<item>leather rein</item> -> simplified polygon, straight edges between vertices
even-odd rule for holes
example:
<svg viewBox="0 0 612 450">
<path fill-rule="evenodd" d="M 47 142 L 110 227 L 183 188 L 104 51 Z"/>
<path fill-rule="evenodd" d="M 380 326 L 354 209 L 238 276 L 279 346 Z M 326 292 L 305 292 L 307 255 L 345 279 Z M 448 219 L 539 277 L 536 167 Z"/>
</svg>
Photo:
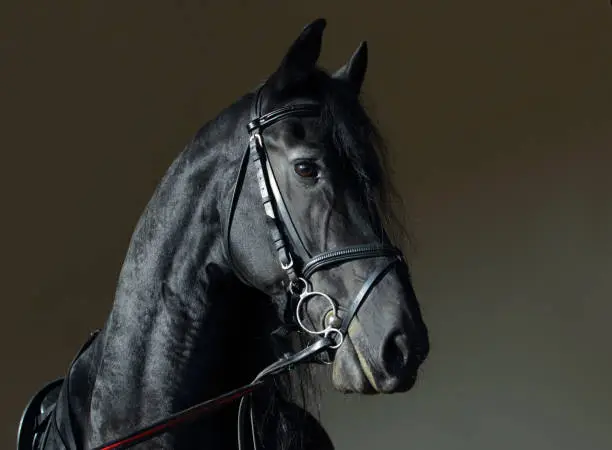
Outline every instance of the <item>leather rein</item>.
<svg viewBox="0 0 612 450">
<path fill-rule="evenodd" d="M 262 115 L 260 111 L 261 86 L 256 93 L 251 112 L 251 120 L 248 124 L 249 144 L 243 156 L 234 186 L 225 233 L 225 243 L 228 256 L 231 263 L 230 230 L 249 160 L 255 166 L 259 188 L 273 243 L 277 253 L 279 262 L 287 277 L 287 290 L 289 295 L 298 300 L 295 315 L 300 330 L 318 338 L 312 344 L 293 354 L 285 355 L 259 373 L 252 382 L 216 397 L 199 403 L 121 437 L 98 446 L 90 450 L 109 450 L 126 449 L 164 433 L 180 425 L 191 422 L 218 409 L 227 404 L 240 399 L 238 415 L 238 449 L 244 450 L 244 427 L 251 394 L 264 386 L 265 382 L 270 378 L 290 370 L 298 364 L 319 362 L 315 358 L 323 353 L 340 347 L 354 317 L 372 289 L 403 257 L 401 251 L 394 247 L 377 243 L 352 246 L 326 251 L 315 256 L 310 255 L 304 244 L 286 206 L 272 170 L 264 143 L 263 133 L 266 128 L 288 117 L 316 117 L 320 115 L 320 106 L 313 104 L 302 104 L 284 106 Z M 385 257 L 387 262 L 370 274 L 348 308 L 340 315 L 340 308 L 332 298 L 325 293 L 311 290 L 309 278 L 317 271 L 354 260 Z M 327 301 L 330 308 L 325 320 L 326 326 L 320 330 L 309 329 L 302 321 L 302 311 L 304 303 L 315 296 Z M 252 447 L 257 450 L 253 409 L 249 407 Z M 246 284 L 250 284 L 235 264 L 232 264 L 238 277 Z M 298 271 L 292 250 L 304 263 Z"/>
</svg>

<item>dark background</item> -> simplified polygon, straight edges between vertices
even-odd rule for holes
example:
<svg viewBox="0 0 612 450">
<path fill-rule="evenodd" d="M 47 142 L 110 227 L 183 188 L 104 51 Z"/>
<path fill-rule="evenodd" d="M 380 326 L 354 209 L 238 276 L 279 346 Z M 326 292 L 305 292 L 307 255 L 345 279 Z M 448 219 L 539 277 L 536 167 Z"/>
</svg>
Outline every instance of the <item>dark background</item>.
<svg viewBox="0 0 612 450">
<path fill-rule="evenodd" d="M 0 448 L 13 448 L 18 418 L 29 396 L 45 382 L 61 375 L 90 330 L 102 324 L 111 305 L 115 282 L 133 226 L 166 168 L 199 126 L 268 75 L 304 25 L 320 15 L 328 19 L 321 63 L 331 70 L 341 66 L 363 38 L 369 41 L 371 53 L 365 97 L 394 151 L 395 178 L 406 204 L 416 245 L 411 255 L 415 284 L 432 336 L 432 352 L 416 390 L 405 395 L 365 398 L 326 394 L 322 420 L 340 449 L 402 448 L 435 449 L 612 449 L 611 336 L 612 300 L 612 8 L 606 0 L 424 1 L 257 1 L 3 1 L 0 5 L 0 99 L 2 299 L 0 407 Z"/>
</svg>

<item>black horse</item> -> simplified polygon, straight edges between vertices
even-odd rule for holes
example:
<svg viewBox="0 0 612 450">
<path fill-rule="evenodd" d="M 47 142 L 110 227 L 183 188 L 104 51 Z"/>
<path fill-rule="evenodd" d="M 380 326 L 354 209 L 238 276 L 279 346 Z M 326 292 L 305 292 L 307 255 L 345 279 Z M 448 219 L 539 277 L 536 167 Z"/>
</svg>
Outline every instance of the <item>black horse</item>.
<svg viewBox="0 0 612 450">
<path fill-rule="evenodd" d="M 288 51 L 277 70 L 266 81 L 203 126 L 167 171 L 135 228 L 120 275 L 113 308 L 103 328 L 92 335 L 71 364 L 65 377 L 44 387 L 25 409 L 20 426 L 18 449 L 107 449 L 126 448 L 201 449 L 264 448 L 269 449 L 334 448 L 312 412 L 312 381 L 307 363 L 329 363 L 334 387 L 342 392 L 367 394 L 405 392 L 412 387 L 430 346 L 406 263 L 393 237 L 390 189 L 385 172 L 383 142 L 359 100 L 367 64 L 367 47 L 364 41 L 346 64 L 331 76 L 316 66 L 326 21 L 318 19 L 306 27 Z"/>
</svg>

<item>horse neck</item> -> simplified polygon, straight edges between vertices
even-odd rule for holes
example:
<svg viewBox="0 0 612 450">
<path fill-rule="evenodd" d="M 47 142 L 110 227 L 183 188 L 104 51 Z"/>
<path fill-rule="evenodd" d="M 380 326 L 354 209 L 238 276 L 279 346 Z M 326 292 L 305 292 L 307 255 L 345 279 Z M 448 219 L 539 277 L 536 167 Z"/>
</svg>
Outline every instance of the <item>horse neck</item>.
<svg viewBox="0 0 612 450">
<path fill-rule="evenodd" d="M 221 215 L 225 205 L 218 199 L 225 199 L 231 182 L 218 173 L 233 173 L 224 148 L 219 148 L 227 138 L 215 129 L 219 147 L 202 151 L 200 143 L 208 137 L 200 135 L 170 167 L 136 226 L 119 278 L 113 307 L 102 331 L 88 351 L 79 358 L 69 376 L 72 402 L 81 438 L 87 448 L 118 437 L 196 403 L 248 382 L 254 373 L 247 367 L 240 366 L 240 352 L 235 343 L 250 338 L 241 335 L 239 297 L 236 293 L 236 281 L 225 261 Z M 235 417 L 218 413 L 197 430 L 200 437 L 210 433 L 206 448 L 215 448 L 215 436 L 221 448 L 230 448 L 226 444 L 234 441 L 235 435 L 217 432 L 234 426 Z M 150 442 L 152 448 L 177 448 L 178 439 L 189 441 L 190 432 L 168 433 Z"/>
<path fill-rule="evenodd" d="M 238 282 L 225 261 L 223 242 L 222 215 L 228 207 L 219 200 L 229 198 L 233 180 L 224 177 L 234 173 L 241 151 L 230 153 L 229 148 L 242 149 L 243 143 L 233 130 L 243 125 L 245 118 L 231 112 L 231 108 L 242 108 L 238 101 L 215 121 L 212 133 L 200 132 L 194 141 L 170 167 L 136 226 L 119 278 L 113 306 L 105 325 L 90 347 L 77 360 L 69 373 L 70 403 L 76 437 L 87 449 L 118 438 L 190 406 L 250 382 L 258 372 L 275 358 L 268 337 L 272 325 L 262 319 L 277 317 L 269 299 Z M 213 413 L 189 428 L 183 427 L 141 444 L 137 448 L 176 449 L 206 448 L 230 450 L 236 447 L 237 404 Z M 256 396 L 259 411 L 273 412 L 287 407 L 291 411 L 277 424 L 268 422 L 266 438 L 272 449 L 288 435 L 294 443 L 289 446 L 296 449 L 295 436 L 299 434 L 304 415 L 301 409 L 281 399 L 275 388 Z M 325 433 L 315 420 L 310 420 L 307 433 L 316 441 L 314 448 L 328 448 Z M 278 401 L 271 409 L 266 406 L 272 396 Z M 247 104 L 252 99 L 248 96 L 243 99 Z"/>
<path fill-rule="evenodd" d="M 272 361 L 267 342 L 260 333 L 254 336 L 251 332 L 254 324 L 259 322 L 249 307 L 245 309 L 245 317 L 250 317 L 251 329 L 241 320 L 234 319 L 227 328 L 234 333 L 233 339 L 220 332 L 211 335 L 200 351 L 195 350 L 187 357 L 176 358 L 178 353 L 185 352 L 185 345 L 168 343 L 162 347 L 151 346 L 143 358 L 131 357 L 123 342 L 114 342 L 109 321 L 91 346 L 76 363 L 69 379 L 74 416 L 78 420 L 86 448 L 120 437 L 180 410 L 250 382 L 263 367 Z M 237 434 L 237 402 L 201 418 L 192 426 L 184 426 L 142 444 L 138 448 L 153 448 L 230 450 L 236 448 Z M 152 331 L 147 335 L 133 337 L 125 333 L 119 341 L 163 341 L 165 332 Z M 109 346 L 116 346 L 124 352 L 122 358 L 112 356 Z M 228 304 L 227 311 L 235 316 L 238 311 L 235 304 Z M 223 313 L 215 317 L 227 323 Z M 253 336 L 258 345 L 248 345 Z M 148 373 L 150 365 L 155 365 L 154 373 Z M 267 399 L 259 397 L 259 404 L 263 405 Z M 228 296 L 242 293 L 227 291 Z M 181 336 L 180 330 L 176 329 L 175 336 Z M 112 372 L 103 369 L 112 365 Z M 226 301 L 220 296 L 217 301 Z M 176 352 L 168 351 L 175 347 Z"/>
</svg>

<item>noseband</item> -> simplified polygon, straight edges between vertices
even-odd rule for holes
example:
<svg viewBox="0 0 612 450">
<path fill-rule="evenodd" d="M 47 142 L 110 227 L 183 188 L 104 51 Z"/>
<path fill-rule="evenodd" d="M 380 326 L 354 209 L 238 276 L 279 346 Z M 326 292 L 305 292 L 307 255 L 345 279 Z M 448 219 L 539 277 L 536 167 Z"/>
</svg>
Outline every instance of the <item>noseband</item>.
<svg viewBox="0 0 612 450">
<path fill-rule="evenodd" d="M 299 364 L 321 362 L 317 357 L 341 346 L 353 319 L 375 285 L 403 258 L 400 249 L 379 243 L 365 244 L 329 250 L 313 256 L 307 250 L 285 204 L 273 172 L 264 143 L 263 134 L 266 128 L 289 117 L 319 117 L 320 106 L 312 104 L 292 105 L 284 106 L 262 115 L 260 111 L 261 87 L 256 94 L 251 113 L 252 120 L 248 123 L 249 143 L 243 156 L 233 190 L 225 233 L 225 242 L 228 258 L 238 277 L 246 284 L 251 285 L 231 258 L 230 230 L 249 160 L 255 165 L 259 188 L 272 240 L 280 265 L 286 275 L 286 290 L 289 297 L 298 300 L 293 313 L 300 331 L 316 337 L 315 341 L 303 349 L 293 354 L 285 355 L 259 373 L 252 382 L 213 399 L 202 402 L 135 431 L 130 434 L 97 447 L 91 450 L 112 450 L 128 448 L 157 436 L 179 425 L 192 421 L 240 398 L 238 417 L 238 449 L 244 449 L 244 426 L 248 406 L 253 448 L 257 449 L 253 408 L 250 394 L 262 387 L 267 379 L 289 370 Z M 384 257 L 388 261 L 370 274 L 347 309 L 341 312 L 340 306 L 328 294 L 312 290 L 310 279 L 315 272 L 355 260 Z M 311 329 L 304 324 L 303 315 L 305 303 L 313 298 L 323 299 L 330 305 L 321 330 Z"/>
</svg>

